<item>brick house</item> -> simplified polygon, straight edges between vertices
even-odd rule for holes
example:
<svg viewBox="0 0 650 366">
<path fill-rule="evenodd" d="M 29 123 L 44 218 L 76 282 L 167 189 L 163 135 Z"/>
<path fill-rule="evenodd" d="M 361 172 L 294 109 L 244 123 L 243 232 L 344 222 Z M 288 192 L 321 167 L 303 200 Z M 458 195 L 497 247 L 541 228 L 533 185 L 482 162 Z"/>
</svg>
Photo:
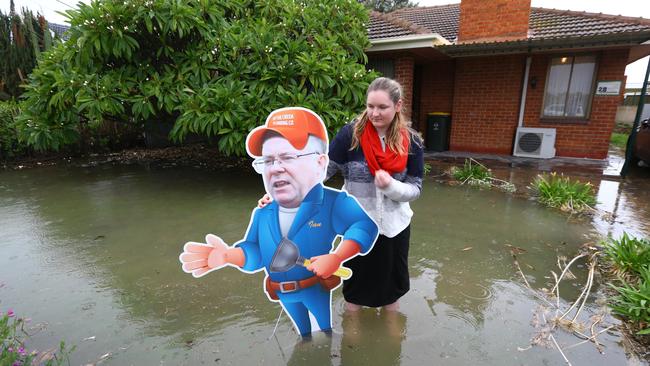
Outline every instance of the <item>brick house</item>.
<svg viewBox="0 0 650 366">
<path fill-rule="evenodd" d="M 602 159 L 606 157 L 617 110 L 623 99 L 626 65 L 650 54 L 650 20 L 617 16 L 531 7 L 530 0 L 462 0 L 460 4 L 402 9 L 386 14 L 373 12 L 368 27 L 371 46 L 367 51 L 370 67 L 398 80 L 404 87 L 406 112 L 410 115 L 416 129 L 425 132 L 427 115 L 431 112 L 451 113 L 450 150 L 481 153 L 513 154 L 520 138 L 528 137 L 518 133 L 530 128 L 541 131 L 551 131 L 556 135 L 551 142 L 555 156 Z"/>
</svg>

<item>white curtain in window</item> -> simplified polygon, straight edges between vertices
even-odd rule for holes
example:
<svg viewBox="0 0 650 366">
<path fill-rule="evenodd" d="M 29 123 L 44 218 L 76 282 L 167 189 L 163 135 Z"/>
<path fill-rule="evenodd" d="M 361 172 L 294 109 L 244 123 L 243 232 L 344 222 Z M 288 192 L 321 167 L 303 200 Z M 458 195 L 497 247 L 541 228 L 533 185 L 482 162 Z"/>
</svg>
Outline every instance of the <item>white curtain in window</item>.
<svg viewBox="0 0 650 366">
<path fill-rule="evenodd" d="M 568 96 L 565 108 L 565 116 L 576 117 L 585 117 L 589 106 L 595 66 L 595 56 L 576 56 L 574 60 Z"/>
<path fill-rule="evenodd" d="M 564 116 L 566 98 L 566 94 L 569 86 L 569 82 L 571 73 L 572 57 L 553 58 L 552 60 L 545 91 L 543 116 L 560 117 Z"/>
</svg>

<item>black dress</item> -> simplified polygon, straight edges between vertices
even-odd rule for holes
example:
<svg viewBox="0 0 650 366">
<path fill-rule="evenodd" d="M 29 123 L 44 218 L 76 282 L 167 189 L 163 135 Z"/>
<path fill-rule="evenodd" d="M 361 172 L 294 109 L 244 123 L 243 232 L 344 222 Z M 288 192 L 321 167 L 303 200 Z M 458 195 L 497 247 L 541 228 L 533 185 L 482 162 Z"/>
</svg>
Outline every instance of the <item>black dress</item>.
<svg viewBox="0 0 650 366">
<path fill-rule="evenodd" d="M 344 264 L 353 271 L 352 277 L 343 283 L 343 294 L 346 301 L 350 303 L 372 307 L 381 307 L 395 302 L 410 289 L 408 266 L 408 260 L 410 229 L 410 225 L 392 239 L 383 235 L 379 236 L 372 250 L 366 256 L 356 256 Z"/>
<path fill-rule="evenodd" d="M 408 257 L 410 234 L 410 221 L 405 228 L 392 238 L 380 234 L 372 250 L 364 256 L 356 256 L 343 264 L 353 270 L 353 276 L 343 282 L 343 295 L 347 302 L 364 306 L 379 307 L 392 304 L 409 291 Z M 351 149 L 354 121 L 342 127 L 331 142 L 329 148 L 330 163 L 328 167 L 328 178 L 340 171 L 346 182 L 345 187 L 351 195 L 356 197 L 369 214 L 372 209 L 368 209 L 365 205 L 373 207 L 376 194 L 374 178 L 369 169 L 361 146 Z M 405 171 L 392 177 L 421 189 L 423 174 L 423 151 L 421 141 L 417 136 L 411 136 L 411 143 Z M 387 212 L 395 208 L 394 202 L 384 197 Z M 391 214 L 383 218 L 385 224 L 397 224 L 386 220 L 390 220 Z M 394 225 L 386 225 L 388 229 Z M 401 227 L 402 223 L 396 222 Z"/>
</svg>

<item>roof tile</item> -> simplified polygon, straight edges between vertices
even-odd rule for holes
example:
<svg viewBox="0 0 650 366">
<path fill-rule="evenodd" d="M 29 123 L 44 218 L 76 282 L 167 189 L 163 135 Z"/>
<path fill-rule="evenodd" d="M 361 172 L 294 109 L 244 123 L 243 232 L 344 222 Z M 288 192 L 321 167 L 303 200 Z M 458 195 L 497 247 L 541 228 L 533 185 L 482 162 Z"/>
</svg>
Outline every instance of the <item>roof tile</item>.
<svg viewBox="0 0 650 366">
<path fill-rule="evenodd" d="M 419 33 L 429 33 L 428 29 L 416 25 L 405 19 L 396 17 L 391 14 L 384 14 L 373 11 L 370 15 L 370 22 L 368 29 L 369 39 L 375 39 L 399 37 L 418 34 Z"/>
<path fill-rule="evenodd" d="M 572 37 L 586 37 L 628 32 L 650 31 L 650 20 L 642 18 L 635 18 L 611 15 L 532 7 L 529 20 L 529 40 Z M 419 27 L 420 31 L 414 32 L 406 28 L 400 22 L 382 20 L 375 16 L 371 16 L 371 22 L 368 28 L 370 39 L 389 38 L 421 33 L 423 29 L 439 34 L 450 42 L 456 42 L 460 12 L 460 4 L 451 4 L 438 6 L 405 8 L 387 14 L 393 18 L 399 18 Z"/>
</svg>

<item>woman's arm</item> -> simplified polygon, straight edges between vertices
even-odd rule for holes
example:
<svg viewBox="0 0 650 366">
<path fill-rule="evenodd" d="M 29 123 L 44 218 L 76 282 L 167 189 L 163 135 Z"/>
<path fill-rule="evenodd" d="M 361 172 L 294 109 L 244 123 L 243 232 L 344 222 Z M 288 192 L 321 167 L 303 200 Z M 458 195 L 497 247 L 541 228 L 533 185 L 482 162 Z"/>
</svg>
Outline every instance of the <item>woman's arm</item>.
<svg viewBox="0 0 650 366">
<path fill-rule="evenodd" d="M 422 144 L 418 136 L 412 136 L 411 139 L 410 153 L 407 162 L 406 178 L 404 182 L 399 181 L 395 179 L 391 179 L 389 184 L 384 187 L 378 187 L 379 190 L 389 198 L 395 201 L 402 202 L 409 202 L 418 198 L 421 192 L 424 167 Z"/>
<path fill-rule="evenodd" d="M 339 171 L 342 171 L 344 165 L 348 160 L 348 151 L 351 145 L 352 128 L 352 124 L 345 124 L 338 132 L 332 141 L 330 142 L 328 152 L 329 162 L 326 176 L 324 181 L 327 181 Z"/>
</svg>

